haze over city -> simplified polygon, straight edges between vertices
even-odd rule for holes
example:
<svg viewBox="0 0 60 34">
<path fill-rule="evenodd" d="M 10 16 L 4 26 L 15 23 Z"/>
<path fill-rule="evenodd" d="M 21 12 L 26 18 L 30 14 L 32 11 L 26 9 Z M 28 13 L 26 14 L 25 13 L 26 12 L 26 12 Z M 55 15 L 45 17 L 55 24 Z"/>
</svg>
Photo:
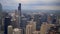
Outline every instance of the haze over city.
<svg viewBox="0 0 60 34">
<path fill-rule="evenodd" d="M 19 3 L 23 4 L 21 5 L 22 9 L 27 10 L 27 9 L 30 10 L 60 10 L 60 0 L 0 0 L 0 3 L 3 5 L 3 9 L 9 9 L 10 10 L 17 9 L 18 5 L 18 3 Z"/>
</svg>

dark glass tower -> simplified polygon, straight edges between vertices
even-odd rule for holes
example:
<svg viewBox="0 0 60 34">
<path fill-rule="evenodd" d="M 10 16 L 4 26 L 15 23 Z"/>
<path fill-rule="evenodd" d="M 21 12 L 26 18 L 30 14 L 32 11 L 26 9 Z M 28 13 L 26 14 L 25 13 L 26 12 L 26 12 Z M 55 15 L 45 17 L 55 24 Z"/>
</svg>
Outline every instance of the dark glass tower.
<svg viewBox="0 0 60 34">
<path fill-rule="evenodd" d="M 18 26 L 16 27 L 20 28 L 21 18 L 21 3 L 19 3 L 18 10 L 18 16 L 19 14 L 18 21 Z"/>
<path fill-rule="evenodd" d="M 7 34 L 7 29 L 8 25 L 12 24 L 11 23 L 11 18 L 7 17 L 6 17 L 4 21 L 4 34 Z"/>
<path fill-rule="evenodd" d="M 0 11 L 2 11 L 2 4 L 0 2 Z"/>
<path fill-rule="evenodd" d="M 21 3 L 19 3 L 18 9 L 21 13 Z"/>
<path fill-rule="evenodd" d="M 20 17 L 21 15 L 21 3 L 19 3 L 18 10 Z"/>
</svg>

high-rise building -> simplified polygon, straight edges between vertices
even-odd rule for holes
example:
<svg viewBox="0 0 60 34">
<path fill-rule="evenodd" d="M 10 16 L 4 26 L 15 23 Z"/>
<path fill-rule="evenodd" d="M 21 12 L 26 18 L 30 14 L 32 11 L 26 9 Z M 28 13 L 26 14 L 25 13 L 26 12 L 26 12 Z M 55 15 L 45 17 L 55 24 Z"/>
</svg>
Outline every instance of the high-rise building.
<svg viewBox="0 0 60 34">
<path fill-rule="evenodd" d="M 26 28 L 26 34 L 32 34 L 33 32 L 31 31 L 33 31 L 32 27 L 33 29 L 32 25 L 27 25 Z"/>
<path fill-rule="evenodd" d="M 2 6 L 0 2 L 0 13 L 2 10 Z"/>
<path fill-rule="evenodd" d="M 40 34 L 46 34 L 48 26 L 48 25 L 45 24 L 47 23 L 44 23 L 41 25 Z"/>
<path fill-rule="evenodd" d="M 57 21 L 59 21 L 58 25 L 59 23 L 60 25 L 60 19 Z"/>
<path fill-rule="evenodd" d="M 50 29 L 50 27 L 56 26 L 53 24 L 44 23 L 41 25 L 40 34 L 47 34 L 49 29 Z"/>
<path fill-rule="evenodd" d="M 10 24 L 8 27 L 8 34 L 13 34 L 13 28 Z"/>
<path fill-rule="evenodd" d="M 12 18 L 12 22 L 14 22 L 13 26 L 14 25 L 13 27 L 16 28 L 20 28 L 21 18 L 21 3 L 19 3 L 18 10 L 16 10 L 11 14 Z"/>
<path fill-rule="evenodd" d="M 14 28 L 19 28 L 20 27 L 19 20 L 19 15 L 17 10 L 15 10 L 15 11 L 12 15 L 12 20 L 13 24 L 12 22 Z M 13 21 L 14 21 L 14 22 L 13 23 Z"/>
<path fill-rule="evenodd" d="M 59 26 L 60 24 L 60 18 L 59 20 Z M 58 29 L 59 31 L 60 33 L 60 28 Z"/>
<path fill-rule="evenodd" d="M 19 3 L 18 9 L 20 12 L 21 14 L 21 3 Z"/>
<path fill-rule="evenodd" d="M 0 2 L 0 29 L 1 31 L 2 23 L 2 4 Z"/>
<path fill-rule="evenodd" d="M 21 3 L 19 3 L 18 10 L 18 16 L 19 14 L 18 21 L 18 28 L 20 28 L 21 18 Z"/>
<path fill-rule="evenodd" d="M 48 34 L 56 34 L 54 30 L 51 31 L 50 30 Z"/>
<path fill-rule="evenodd" d="M 56 16 L 56 15 L 51 14 L 53 15 L 48 15 L 47 20 L 47 22 L 53 24 L 57 24 L 55 23 L 59 21 L 57 21 L 58 19 Z"/>
<path fill-rule="evenodd" d="M 40 31 L 34 31 L 33 34 L 40 34 Z"/>
<path fill-rule="evenodd" d="M 49 27 L 47 23 L 44 23 L 41 25 L 40 34 L 47 34 L 48 29 Z"/>
<path fill-rule="evenodd" d="M 48 15 L 47 22 L 51 24 L 52 24 L 52 19 L 50 15 Z"/>
<path fill-rule="evenodd" d="M 3 31 L 4 31 L 4 18 L 9 14 L 6 12 L 4 12 L 2 7 L 3 7 L 1 3 L 0 4 L 0 30 Z"/>
<path fill-rule="evenodd" d="M 6 17 L 4 20 L 4 34 L 7 34 L 8 25 L 11 25 L 11 18 L 10 17 Z"/>
<path fill-rule="evenodd" d="M 59 30 L 60 26 L 56 26 L 56 24 L 54 27 L 50 27 L 49 32 L 48 34 L 60 34 Z"/>
<path fill-rule="evenodd" d="M 37 25 L 36 30 L 40 30 L 40 25 L 41 27 L 42 22 L 46 22 L 47 20 L 47 15 L 45 14 L 43 15 L 39 14 L 35 14 L 34 16 L 34 20 L 36 23 L 36 27 Z"/>
<path fill-rule="evenodd" d="M 13 34 L 22 34 L 22 29 L 16 28 L 13 30 Z"/>
<path fill-rule="evenodd" d="M 33 19 L 27 24 L 32 25 L 32 29 L 34 30 L 31 31 L 36 31 L 36 22 L 33 21 Z"/>
</svg>

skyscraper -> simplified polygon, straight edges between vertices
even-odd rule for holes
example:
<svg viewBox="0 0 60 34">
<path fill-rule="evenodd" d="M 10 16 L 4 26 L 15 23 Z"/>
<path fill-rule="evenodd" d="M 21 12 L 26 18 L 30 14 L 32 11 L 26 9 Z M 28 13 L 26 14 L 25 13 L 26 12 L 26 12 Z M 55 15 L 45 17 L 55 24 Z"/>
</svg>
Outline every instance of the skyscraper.
<svg viewBox="0 0 60 34">
<path fill-rule="evenodd" d="M 26 34 L 32 34 L 33 32 L 31 31 L 33 31 L 32 27 L 33 29 L 32 25 L 29 25 L 29 23 L 26 27 Z"/>
<path fill-rule="evenodd" d="M 7 31 L 8 25 L 12 24 L 11 23 L 11 18 L 10 17 L 6 17 L 4 21 L 4 34 L 7 34 Z"/>
<path fill-rule="evenodd" d="M 41 25 L 40 34 L 46 34 L 47 33 L 48 25 L 45 23 L 44 23 Z"/>
<path fill-rule="evenodd" d="M 60 19 L 57 20 L 59 21 L 58 24 L 60 25 Z M 59 27 L 58 31 L 60 32 L 60 27 Z"/>
<path fill-rule="evenodd" d="M 2 6 L 0 2 L 0 30 L 2 30 L 1 26 L 2 28 Z"/>
<path fill-rule="evenodd" d="M 0 13 L 2 10 L 2 4 L 0 2 Z"/>
<path fill-rule="evenodd" d="M 4 19 L 8 14 L 8 13 L 3 11 L 3 7 L 1 3 L 0 4 L 0 30 L 3 31 L 4 29 Z"/>
<path fill-rule="evenodd" d="M 13 28 L 10 24 L 8 27 L 8 34 L 13 34 Z"/>
<path fill-rule="evenodd" d="M 40 34 L 47 34 L 49 29 L 51 29 L 49 28 L 56 25 L 53 24 L 44 23 L 41 25 Z"/>
<path fill-rule="evenodd" d="M 18 28 L 20 28 L 21 18 L 21 3 L 19 3 L 18 10 L 18 16 L 19 14 L 18 21 Z"/>
<path fill-rule="evenodd" d="M 16 28 L 13 30 L 13 34 L 22 34 L 22 29 Z"/>
<path fill-rule="evenodd" d="M 27 24 L 32 25 L 32 29 L 34 30 L 31 31 L 36 31 L 36 22 L 33 21 L 33 19 Z"/>
<path fill-rule="evenodd" d="M 40 31 L 34 31 L 33 34 L 40 34 Z"/>
<path fill-rule="evenodd" d="M 33 18 L 28 24 L 26 27 L 26 34 L 32 34 L 35 30 L 36 32 L 36 22 L 33 21 Z"/>
<path fill-rule="evenodd" d="M 19 3 L 18 10 L 21 11 L 21 3 Z"/>
<path fill-rule="evenodd" d="M 60 25 L 60 19 L 57 21 L 59 21 L 58 25 L 59 23 Z"/>
</svg>

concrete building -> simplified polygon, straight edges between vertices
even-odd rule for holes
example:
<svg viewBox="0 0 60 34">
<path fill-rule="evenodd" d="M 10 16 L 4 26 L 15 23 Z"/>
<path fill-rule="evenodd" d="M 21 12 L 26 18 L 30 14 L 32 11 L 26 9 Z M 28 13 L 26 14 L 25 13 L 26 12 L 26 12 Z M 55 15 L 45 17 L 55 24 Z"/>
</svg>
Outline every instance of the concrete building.
<svg viewBox="0 0 60 34">
<path fill-rule="evenodd" d="M 26 34 L 32 34 L 33 29 L 31 28 L 33 28 L 32 25 L 27 25 L 26 28 Z"/>
<path fill-rule="evenodd" d="M 41 25 L 40 34 L 46 34 L 48 26 L 48 25 L 45 24 L 47 23 L 44 23 Z"/>
<path fill-rule="evenodd" d="M 16 9 L 12 14 L 12 20 L 10 20 L 14 23 L 12 23 L 14 28 L 20 28 L 19 18 L 18 11 Z"/>
<path fill-rule="evenodd" d="M 33 34 L 40 34 L 40 31 L 34 31 Z"/>
<path fill-rule="evenodd" d="M 13 30 L 13 34 L 22 34 L 22 29 L 16 28 Z"/>
<path fill-rule="evenodd" d="M 10 24 L 8 27 L 8 34 L 13 34 L 13 28 Z"/>
<path fill-rule="evenodd" d="M 13 25 L 14 28 L 20 28 L 21 18 L 21 3 L 19 3 L 18 10 L 14 10 L 14 12 L 10 15 L 12 16 L 12 20 L 10 21 L 14 22 Z"/>
<path fill-rule="evenodd" d="M 44 23 L 41 25 L 40 34 L 47 34 L 51 26 L 52 27 L 56 25 L 53 24 Z"/>
<path fill-rule="evenodd" d="M 57 21 L 59 21 L 58 25 L 59 23 L 60 25 L 60 19 Z"/>
<path fill-rule="evenodd" d="M 33 21 L 33 19 L 27 24 L 32 25 L 33 29 L 32 31 L 36 31 L 36 22 Z"/>
</svg>

